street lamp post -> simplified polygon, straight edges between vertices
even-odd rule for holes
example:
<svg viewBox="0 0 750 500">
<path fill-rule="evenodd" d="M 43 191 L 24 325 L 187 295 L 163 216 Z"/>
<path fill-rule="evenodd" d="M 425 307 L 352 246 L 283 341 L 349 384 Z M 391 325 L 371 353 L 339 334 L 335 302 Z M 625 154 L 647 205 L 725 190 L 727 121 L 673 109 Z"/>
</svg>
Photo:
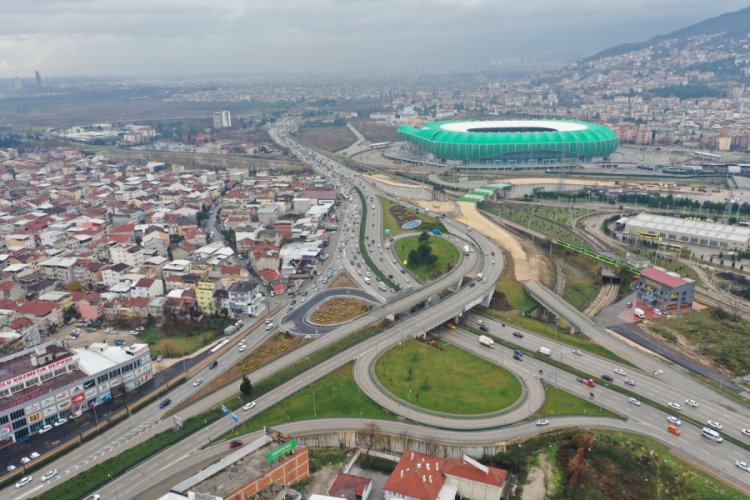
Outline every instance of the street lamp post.
<svg viewBox="0 0 750 500">
<path fill-rule="evenodd" d="M 314 411 L 314 415 L 317 419 L 316 401 L 316 394 L 314 390 L 313 392 L 313 401 Z"/>
</svg>

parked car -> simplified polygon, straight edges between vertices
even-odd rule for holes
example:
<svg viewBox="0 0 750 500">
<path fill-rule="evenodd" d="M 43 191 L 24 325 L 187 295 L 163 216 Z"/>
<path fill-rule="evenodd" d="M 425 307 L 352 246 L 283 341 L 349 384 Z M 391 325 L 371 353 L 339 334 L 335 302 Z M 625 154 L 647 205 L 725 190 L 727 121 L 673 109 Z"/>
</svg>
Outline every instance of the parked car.
<svg viewBox="0 0 750 500">
<path fill-rule="evenodd" d="M 32 460 L 40 457 L 40 455 L 39 453 L 34 451 L 35 452 L 31 452 L 31 454 L 29 456 Z"/>
<path fill-rule="evenodd" d="M 67 418 L 60 418 L 52 424 L 54 425 L 52 426 L 56 427 L 60 426 L 66 423 L 67 422 Z"/>
<path fill-rule="evenodd" d="M 41 434 L 45 433 L 53 429 L 53 426 L 48 424 L 46 424 L 38 431 L 40 435 Z"/>
<path fill-rule="evenodd" d="M 9 471 L 10 472 L 15 470 L 16 468 L 16 466 L 11 464 L 12 465 L 7 466 L 7 471 Z"/>
</svg>

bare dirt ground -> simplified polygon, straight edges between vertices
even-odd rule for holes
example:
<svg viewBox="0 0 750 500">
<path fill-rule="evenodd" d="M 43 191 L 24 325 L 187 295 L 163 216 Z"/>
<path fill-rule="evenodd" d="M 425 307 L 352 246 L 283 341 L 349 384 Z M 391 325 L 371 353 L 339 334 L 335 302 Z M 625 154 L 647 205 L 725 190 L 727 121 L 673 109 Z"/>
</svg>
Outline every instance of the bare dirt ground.
<svg viewBox="0 0 750 500">
<path fill-rule="evenodd" d="M 301 141 L 311 143 L 327 151 L 334 152 L 345 148 L 355 142 L 356 138 L 352 132 L 345 126 L 330 127 L 310 127 L 300 129 L 299 135 Z"/>
<path fill-rule="evenodd" d="M 368 311 L 372 308 L 372 304 L 356 298 L 346 297 L 336 297 L 327 300 L 320 305 L 312 314 L 310 318 L 312 322 L 324 325 L 330 325 L 339 324 L 350 320 Z"/>
<path fill-rule="evenodd" d="M 314 473 L 314 478 L 311 484 L 306 488 L 305 492 L 309 495 L 315 494 L 326 495 L 342 470 L 340 465 L 329 465 L 324 467 Z"/>
<path fill-rule="evenodd" d="M 547 455 L 544 453 L 539 456 L 539 465 L 530 470 L 526 483 L 524 486 L 521 500 L 537 500 L 551 497 L 554 487 L 552 480 L 552 465 L 549 461 Z"/>
<path fill-rule="evenodd" d="M 381 174 L 362 174 L 363 179 L 374 179 L 386 184 L 397 186 L 408 187 L 421 186 L 422 184 L 415 182 L 413 184 L 409 184 L 404 182 L 400 182 L 389 177 Z M 423 185 L 425 187 L 430 187 L 426 185 Z"/>
<path fill-rule="evenodd" d="M 453 217 L 461 216 L 454 202 L 450 201 L 422 200 L 415 200 L 414 203 L 423 208 L 426 208 L 434 212 L 443 213 L 447 214 Z"/>
<path fill-rule="evenodd" d="M 351 277 L 348 273 L 342 272 L 334 278 L 328 288 L 360 288 L 357 284 Z"/>
<path fill-rule="evenodd" d="M 514 273 L 516 281 L 523 282 L 533 280 L 541 279 L 540 269 L 545 265 L 540 259 L 539 255 L 529 254 L 514 235 L 490 221 L 479 212 L 475 203 L 462 201 L 457 202 L 462 215 L 456 219 L 488 237 L 504 249 L 514 262 Z"/>
</svg>

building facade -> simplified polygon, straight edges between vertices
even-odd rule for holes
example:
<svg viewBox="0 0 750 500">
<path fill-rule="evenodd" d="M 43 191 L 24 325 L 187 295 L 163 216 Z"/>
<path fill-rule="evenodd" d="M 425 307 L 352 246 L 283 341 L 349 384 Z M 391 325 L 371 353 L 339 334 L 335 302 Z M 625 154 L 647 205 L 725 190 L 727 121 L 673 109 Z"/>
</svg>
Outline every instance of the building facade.
<svg viewBox="0 0 750 500">
<path fill-rule="evenodd" d="M 648 305 L 660 309 L 665 315 L 691 309 L 695 292 L 695 282 L 681 278 L 678 274 L 664 271 L 656 268 L 647 268 L 642 270 L 636 287 L 637 299 L 644 302 Z"/>
</svg>

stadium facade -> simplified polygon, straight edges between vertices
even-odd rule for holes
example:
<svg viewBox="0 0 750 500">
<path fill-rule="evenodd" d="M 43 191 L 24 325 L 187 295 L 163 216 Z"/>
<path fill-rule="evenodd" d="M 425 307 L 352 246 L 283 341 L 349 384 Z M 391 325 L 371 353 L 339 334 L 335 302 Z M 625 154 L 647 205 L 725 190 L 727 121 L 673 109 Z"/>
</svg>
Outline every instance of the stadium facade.
<svg viewBox="0 0 750 500">
<path fill-rule="evenodd" d="M 595 158 L 606 157 L 617 149 L 619 142 L 614 131 L 604 126 L 581 121 L 553 120 L 497 120 L 493 121 L 439 121 L 429 123 L 419 128 L 403 125 L 398 130 L 399 135 L 418 149 L 441 160 L 458 162 L 467 165 L 549 165 L 591 161 Z"/>
</svg>

